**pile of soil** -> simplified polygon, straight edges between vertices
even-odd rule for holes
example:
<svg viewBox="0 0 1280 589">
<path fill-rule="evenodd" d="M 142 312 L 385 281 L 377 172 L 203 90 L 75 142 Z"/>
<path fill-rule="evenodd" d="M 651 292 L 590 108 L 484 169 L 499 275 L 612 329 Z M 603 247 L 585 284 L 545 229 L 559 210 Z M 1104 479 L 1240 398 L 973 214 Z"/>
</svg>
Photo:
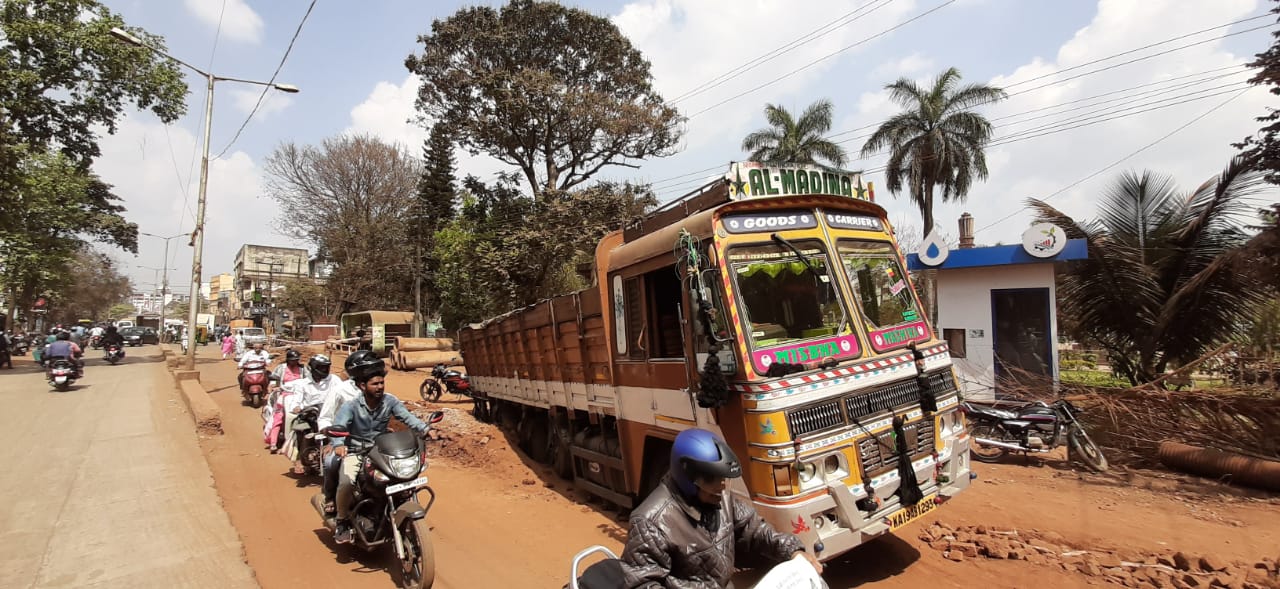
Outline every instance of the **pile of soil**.
<svg viewBox="0 0 1280 589">
<path fill-rule="evenodd" d="M 1254 562 L 1228 561 L 1212 554 L 1168 551 L 1153 552 L 1130 549 L 1115 550 L 1100 546 L 1082 546 L 1067 540 L 1060 534 L 1051 531 L 1004 529 L 982 526 L 953 526 L 939 521 L 922 530 L 919 539 L 951 561 L 960 562 L 970 559 L 1022 560 L 1034 564 L 1053 567 L 1122 586 L 1138 588 L 1192 588 L 1257 589 L 1280 588 L 1280 558 L 1265 557 Z"/>
</svg>

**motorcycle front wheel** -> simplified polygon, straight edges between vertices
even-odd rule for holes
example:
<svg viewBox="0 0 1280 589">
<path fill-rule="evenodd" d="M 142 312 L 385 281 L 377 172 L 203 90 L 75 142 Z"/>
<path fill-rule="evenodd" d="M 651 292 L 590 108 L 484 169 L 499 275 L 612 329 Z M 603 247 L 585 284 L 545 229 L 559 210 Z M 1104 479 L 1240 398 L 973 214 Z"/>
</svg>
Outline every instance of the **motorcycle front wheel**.
<svg viewBox="0 0 1280 589">
<path fill-rule="evenodd" d="M 974 426 L 971 430 L 971 441 L 970 452 L 973 459 L 986 463 L 997 463 L 1003 459 L 1008 452 L 1003 448 L 991 446 L 986 446 L 976 441 L 976 437 L 997 440 L 1003 439 L 1003 431 L 991 425 L 983 424 Z"/>
<path fill-rule="evenodd" d="M 420 388 L 420 394 L 424 401 L 433 402 L 438 401 L 442 393 L 440 383 L 433 379 L 424 381 Z"/>
<path fill-rule="evenodd" d="M 404 551 L 404 558 L 401 564 L 401 573 L 400 586 L 404 589 L 427 589 L 433 586 L 435 575 L 435 556 L 429 527 L 425 519 L 408 519 L 401 526 L 401 533 Z"/>
<path fill-rule="evenodd" d="M 1082 428 L 1076 426 L 1069 435 L 1070 449 L 1075 456 L 1088 467 L 1100 473 L 1106 472 L 1109 467 L 1108 463 L 1100 448 L 1088 436 Z"/>
</svg>

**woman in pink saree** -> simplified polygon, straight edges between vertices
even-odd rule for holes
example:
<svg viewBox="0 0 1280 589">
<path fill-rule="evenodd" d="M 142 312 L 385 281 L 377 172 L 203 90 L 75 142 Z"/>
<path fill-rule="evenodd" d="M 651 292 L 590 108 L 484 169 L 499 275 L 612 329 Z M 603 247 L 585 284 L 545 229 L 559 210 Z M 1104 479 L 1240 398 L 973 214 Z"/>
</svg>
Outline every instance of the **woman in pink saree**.
<svg viewBox="0 0 1280 589">
<path fill-rule="evenodd" d="M 286 415 L 284 408 L 286 404 L 286 397 L 294 393 L 287 390 L 282 389 L 280 385 L 309 376 L 309 371 L 301 362 L 301 353 L 291 349 L 286 352 L 286 361 L 275 369 L 270 378 L 273 383 L 272 392 L 263 410 L 264 426 L 264 441 L 273 453 L 277 452 L 284 441 L 282 433 L 285 427 Z"/>
</svg>

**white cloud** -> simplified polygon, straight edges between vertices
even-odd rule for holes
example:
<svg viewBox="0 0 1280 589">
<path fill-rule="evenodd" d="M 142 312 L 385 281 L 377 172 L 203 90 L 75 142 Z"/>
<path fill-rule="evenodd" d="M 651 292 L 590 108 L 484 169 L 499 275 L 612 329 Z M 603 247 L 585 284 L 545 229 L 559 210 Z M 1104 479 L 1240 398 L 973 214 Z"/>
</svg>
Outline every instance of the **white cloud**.
<svg viewBox="0 0 1280 589">
<path fill-rule="evenodd" d="M 293 99 L 290 95 L 279 92 L 268 91 L 263 98 L 255 116 L 260 119 L 264 119 L 275 113 L 283 111 L 293 103 Z M 252 111 L 259 98 L 262 94 L 262 90 L 252 89 L 236 89 L 231 92 L 235 107 L 246 115 Z"/>
<path fill-rule="evenodd" d="M 211 28 L 217 28 L 221 22 L 221 38 L 236 41 L 256 44 L 262 39 L 264 23 L 261 17 L 243 0 L 186 0 L 185 5 L 189 12 Z"/>
<path fill-rule="evenodd" d="M 415 105 L 420 82 L 416 75 L 411 74 L 400 84 L 384 81 L 378 82 L 364 101 L 352 108 L 350 125 L 344 131 L 354 133 L 368 133 L 387 141 L 401 144 L 415 154 L 420 154 L 424 143 L 429 134 L 427 128 L 416 122 L 418 114 Z M 511 167 L 485 154 L 473 155 L 463 150 L 455 148 L 456 176 L 460 179 L 470 174 L 489 181 L 497 171 L 509 171 Z"/>
<path fill-rule="evenodd" d="M 103 135 L 100 142 L 104 155 L 95 162 L 94 169 L 124 201 L 126 218 L 138 224 L 141 231 L 166 236 L 191 232 L 194 226 L 199 176 L 199 161 L 191 159 L 197 148 L 197 136 L 181 126 L 167 128 L 150 116 L 138 114 L 124 119 L 116 135 Z M 243 243 L 295 245 L 274 231 L 275 205 L 261 194 L 261 169 L 246 153 L 236 151 L 210 163 L 205 226 L 203 279 L 231 270 L 235 253 Z M 111 252 L 138 287 L 150 289 L 154 271 L 135 266 L 164 267 L 164 241 L 144 236 L 139 241 L 138 257 L 121 252 Z M 192 250 L 186 237 L 170 240 L 170 272 L 170 286 L 188 285 Z"/>
<path fill-rule="evenodd" d="M 921 74 L 934 74 L 935 62 L 931 59 L 919 53 L 914 53 L 899 59 L 884 63 L 874 69 L 869 77 L 874 80 L 895 80 L 901 77 L 912 77 Z"/>
</svg>

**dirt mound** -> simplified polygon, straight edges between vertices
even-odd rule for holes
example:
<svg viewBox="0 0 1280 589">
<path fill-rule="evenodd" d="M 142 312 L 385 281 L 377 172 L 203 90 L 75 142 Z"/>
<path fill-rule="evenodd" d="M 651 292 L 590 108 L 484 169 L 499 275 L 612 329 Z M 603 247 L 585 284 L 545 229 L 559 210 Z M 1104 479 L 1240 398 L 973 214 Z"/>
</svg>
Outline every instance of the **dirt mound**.
<svg viewBox="0 0 1280 589">
<path fill-rule="evenodd" d="M 919 534 L 919 539 L 951 561 L 962 562 L 967 559 L 1023 560 L 1031 564 L 1049 566 L 1128 587 L 1167 587 L 1280 588 L 1280 571 L 1276 560 L 1267 556 L 1252 563 L 1229 561 L 1215 555 L 1168 551 L 1148 552 L 1131 549 L 1114 550 L 1099 546 L 1082 546 L 1069 542 L 1060 534 L 1051 531 L 1003 529 L 990 528 L 986 526 L 952 526 L 940 521 L 931 525 Z"/>
</svg>

